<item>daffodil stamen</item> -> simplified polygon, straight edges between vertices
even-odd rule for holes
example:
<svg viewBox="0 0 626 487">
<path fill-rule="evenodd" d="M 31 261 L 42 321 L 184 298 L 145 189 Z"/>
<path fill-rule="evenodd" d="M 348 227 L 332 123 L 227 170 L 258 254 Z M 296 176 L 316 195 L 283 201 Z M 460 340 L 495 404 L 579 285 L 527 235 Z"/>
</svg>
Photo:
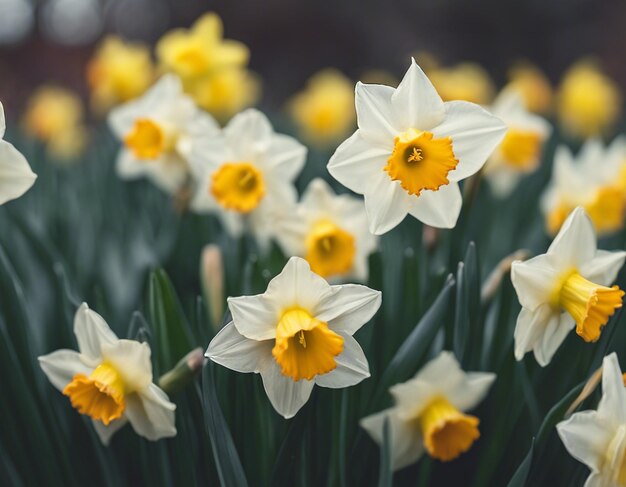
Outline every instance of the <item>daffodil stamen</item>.
<svg viewBox="0 0 626 487">
<path fill-rule="evenodd" d="M 64 395 L 68 396 L 73 407 L 80 413 L 88 416 L 107 425 L 112 421 L 121 417 L 125 409 L 124 384 L 120 375 L 116 369 L 107 363 L 102 363 L 88 377 L 82 374 L 76 374 L 73 379 L 62 391 Z"/>
<path fill-rule="evenodd" d="M 451 137 L 434 138 L 434 135 L 430 132 L 409 129 L 394 138 L 394 149 L 384 169 L 393 181 L 398 180 L 402 188 L 410 194 L 419 196 L 422 190 L 437 191 L 440 187 L 449 184 L 448 173 L 456 168 L 458 162 L 453 151 Z"/>
<path fill-rule="evenodd" d="M 124 139 L 125 146 L 131 150 L 136 158 L 142 160 L 153 160 L 158 158 L 166 149 L 168 144 L 165 132 L 159 124 L 149 119 L 141 118 L 136 120 L 133 127 Z"/>
<path fill-rule="evenodd" d="M 356 251 L 355 239 L 353 235 L 338 226 L 329 220 L 324 219 L 317 222 L 312 228 L 306 239 L 306 259 L 309 263 L 313 271 L 324 277 L 332 275 L 342 274 L 349 271 L 352 267 L 354 262 Z"/>
<path fill-rule="evenodd" d="M 253 165 L 247 162 L 226 162 L 213 174 L 210 191 L 220 205 L 225 208 L 243 213 L 247 213 L 253 210 L 258 206 L 265 195 L 265 185 L 262 173 Z"/>
<path fill-rule="evenodd" d="M 344 339 L 338 334 L 329 329 L 328 324 L 315 318 L 302 308 L 293 308 L 284 312 L 279 321 L 276 331 L 276 338 L 272 353 L 283 374 L 297 381 L 302 379 L 311 380 L 317 375 L 325 374 L 335 369 L 337 365 L 335 359 L 344 349 Z"/>
<path fill-rule="evenodd" d="M 464 414 L 450 404 L 448 400 L 443 397 L 437 397 L 429 403 L 427 407 L 421 412 L 417 420 L 424 439 L 425 448 L 431 456 L 442 461 L 450 461 L 467 451 L 480 435 L 478 428 L 479 419 L 473 416 Z"/>
</svg>

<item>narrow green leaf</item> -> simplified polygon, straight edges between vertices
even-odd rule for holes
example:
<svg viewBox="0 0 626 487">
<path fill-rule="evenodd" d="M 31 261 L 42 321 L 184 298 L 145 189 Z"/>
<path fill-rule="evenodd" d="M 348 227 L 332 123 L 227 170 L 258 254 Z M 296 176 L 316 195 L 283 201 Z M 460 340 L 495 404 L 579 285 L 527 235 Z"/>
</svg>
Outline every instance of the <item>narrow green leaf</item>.
<svg viewBox="0 0 626 487">
<path fill-rule="evenodd" d="M 511 479 L 507 487 L 525 487 L 529 476 L 532 464 L 534 451 L 534 439 L 531 447 L 527 455 L 520 465 Z"/>
<path fill-rule="evenodd" d="M 379 474 L 378 487 L 392 487 L 392 483 L 393 473 L 391 467 L 391 447 L 390 428 L 389 419 L 386 418 L 383 425 L 383 443 L 381 446 Z"/>
</svg>

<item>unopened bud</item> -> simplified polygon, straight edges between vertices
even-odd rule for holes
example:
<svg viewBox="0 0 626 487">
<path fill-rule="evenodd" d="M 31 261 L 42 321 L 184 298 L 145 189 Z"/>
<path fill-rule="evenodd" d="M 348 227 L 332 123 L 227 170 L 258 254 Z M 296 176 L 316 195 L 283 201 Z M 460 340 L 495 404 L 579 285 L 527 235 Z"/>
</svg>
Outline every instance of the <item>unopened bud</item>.
<svg viewBox="0 0 626 487">
<path fill-rule="evenodd" d="M 216 330 L 220 326 L 224 310 L 224 275 L 221 250 L 216 244 L 211 244 L 206 246 L 203 250 L 201 258 L 201 281 L 210 319 L 213 326 Z"/>
</svg>

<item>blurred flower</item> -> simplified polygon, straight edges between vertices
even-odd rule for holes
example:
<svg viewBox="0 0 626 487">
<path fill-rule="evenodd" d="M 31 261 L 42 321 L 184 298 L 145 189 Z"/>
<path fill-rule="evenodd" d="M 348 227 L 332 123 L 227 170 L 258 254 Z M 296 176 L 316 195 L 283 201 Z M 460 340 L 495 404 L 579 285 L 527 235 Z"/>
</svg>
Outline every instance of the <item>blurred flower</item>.
<svg viewBox="0 0 626 487">
<path fill-rule="evenodd" d="M 354 128 L 355 121 L 354 106 L 354 89 L 352 81 L 337 70 L 329 68 L 319 72 L 309 79 L 305 90 L 295 95 L 289 103 L 289 111 L 303 137 L 312 144 L 323 148 L 332 146 L 347 136 Z"/>
<path fill-rule="evenodd" d="M 503 137 L 506 129 L 503 122 L 476 105 L 461 101 L 444 103 L 414 60 L 397 89 L 385 86 L 356 83 L 356 107 L 359 129 L 339 147 L 329 161 L 328 169 L 332 176 L 354 192 L 364 195 L 370 231 L 377 235 L 385 233 L 399 224 L 408 213 L 429 226 L 450 228 L 456 225 L 462 202 L 458 182 L 477 172 Z"/>
<path fill-rule="evenodd" d="M 400 83 L 396 76 L 389 72 L 384 70 L 375 69 L 364 71 L 360 78 L 363 83 L 372 84 L 378 84 L 390 86 L 396 86 Z M 354 91 L 352 87 L 351 87 L 352 94 Z"/>
<path fill-rule="evenodd" d="M 331 286 L 322 278 L 311 271 L 306 261 L 292 256 L 281 273 L 270 282 L 265 294 L 228 298 L 228 304 L 234 320 L 226 325 L 210 343 L 205 356 L 230 369 L 244 373 L 260 373 L 267 394 L 275 410 L 286 418 L 292 418 L 307 401 L 315 384 L 322 387 L 343 388 L 357 384 L 370 375 L 367 360 L 358 342 L 351 336 L 376 313 L 381 303 L 381 293 L 360 285 L 345 285 Z"/>
<path fill-rule="evenodd" d="M 187 151 L 191 138 L 197 136 L 210 136 L 219 133 L 219 127 L 211 116 L 198 109 L 192 99 L 183 93 L 180 80 L 173 74 L 164 76 L 147 92 L 141 98 L 126 103 L 112 110 L 108 119 L 111 129 L 124 145 L 117 159 L 117 172 L 123 179 L 133 179 L 146 176 L 162 189 L 170 193 L 174 193 L 182 189 L 189 180 L 189 167 L 187 161 Z"/>
<path fill-rule="evenodd" d="M 312 181 L 304 193 L 296 211 L 292 212 L 277 222 L 276 237 L 287 255 L 298 255 L 304 257 L 310 264 L 312 271 L 325 278 L 344 277 L 353 277 L 361 282 L 368 279 L 368 256 L 376 249 L 378 239 L 367 231 L 367 218 L 362 200 L 346 195 L 336 195 L 324 180 L 317 178 Z"/>
<path fill-rule="evenodd" d="M 192 169 L 196 183 L 196 190 L 190 207 L 197 212 L 217 212 L 228 232 L 234 236 L 240 236 L 244 230 L 252 231 L 262 249 L 266 250 L 277 219 L 287 211 L 293 211 L 297 197 L 293 182 L 303 167 L 306 156 L 306 148 L 293 138 L 275 133 L 267 116 L 254 109 L 248 109 L 235 116 L 221 132 L 212 134 L 205 133 L 194 139 L 191 152 Z"/>
<path fill-rule="evenodd" d="M 556 428 L 565 447 L 572 456 L 589 467 L 592 471 L 585 484 L 586 487 L 599 486 L 616 487 L 626 485 L 626 467 L 625 463 L 626 447 L 626 393 L 617 356 L 614 352 L 604 358 L 602 370 L 602 384 L 603 394 L 596 411 L 586 411 L 575 413 L 568 419 L 557 424 Z"/>
<path fill-rule="evenodd" d="M 554 235 L 558 230 L 569 213 L 577 206 L 583 206 L 599 234 L 608 234 L 623 228 L 626 209 L 626 170 L 626 139 L 618 138 L 606 149 L 598 138 L 586 141 L 575 160 L 568 148 L 562 146 L 558 147 L 555 155 L 552 179 L 541 200 L 541 206 L 546 219 L 546 226 L 549 233 Z"/>
<path fill-rule="evenodd" d="M 589 60 L 582 60 L 573 65 L 566 73 L 559 87 L 557 95 L 557 114 L 564 129 L 572 135 L 583 138 L 605 133 L 611 129 L 621 114 L 622 97 L 618 87 L 613 80 L 606 76 L 595 63 Z"/>
<path fill-rule="evenodd" d="M 223 317 L 224 289 L 224 272 L 222 258 L 222 253 L 218 245 L 210 244 L 204 247 L 201 257 L 201 281 L 203 288 L 205 298 L 209 308 L 209 314 L 214 327 L 220 327 Z"/>
<path fill-rule="evenodd" d="M 524 262 L 517 261 L 512 264 L 511 279 L 522 307 L 515 329 L 515 358 L 520 361 L 526 352 L 533 350 L 537 361 L 542 366 L 546 366 L 571 329 L 576 325 L 576 333 L 587 342 L 594 342 L 599 339 L 602 328 L 617 309 L 621 307 L 624 293 L 616 286 L 608 287 L 615 279 L 626 258 L 626 252 L 597 250 L 596 238 L 592 223 L 582 208 L 578 207 L 571 213 L 546 253 Z"/>
<path fill-rule="evenodd" d="M 163 391 L 153 383 L 152 366 L 150 358 L 151 352 L 148 344 L 132 340 L 118 339 L 101 316 L 91 310 L 84 302 L 75 314 L 74 331 L 78 344 L 79 351 L 64 349 L 39 357 L 40 366 L 54 387 L 70 399 L 72 405 L 79 413 L 89 416 L 103 444 L 108 444 L 113 434 L 128 422 L 138 434 L 152 441 L 176 435 L 174 406 Z"/>
<path fill-rule="evenodd" d="M 471 409 L 483 400 L 496 377 L 494 373 L 464 372 L 451 352 L 444 351 L 428 363 L 409 381 L 392 386 L 390 390 L 395 402 L 394 406 L 381 412 L 362 419 L 360 424 L 379 445 L 383 444 L 383 430 L 385 422 L 388 421 L 391 443 L 391 462 L 393 471 L 398 470 L 415 462 L 421 457 L 425 450 L 432 457 L 442 461 L 450 461 L 467 451 L 480 436 L 478 427 L 479 418 L 462 413 Z"/>
<path fill-rule="evenodd" d="M 122 39 L 115 36 L 108 36 L 100 45 L 87 67 L 87 78 L 91 91 L 91 102 L 97 113 L 104 113 L 117 104 L 131 100 L 143 94 L 150 86 L 154 80 L 155 74 L 148 47 L 142 44 L 126 42 Z"/>
<path fill-rule="evenodd" d="M 535 113 L 546 114 L 550 112 L 552 108 L 553 96 L 553 90 L 550 82 L 543 72 L 538 69 L 535 65 L 527 62 L 522 62 L 513 66 L 509 72 L 509 82 L 504 89 L 517 92 L 522 98 L 526 109 Z"/>
<path fill-rule="evenodd" d="M 535 171 L 540 163 L 544 141 L 550 136 L 552 128 L 546 120 L 539 116 L 528 112 L 524 107 L 521 96 L 516 91 L 502 91 L 491 107 L 491 112 L 496 116 L 502 119 L 509 129 L 501 143 L 488 160 L 485 166 L 485 173 L 496 196 L 502 198 L 507 196 L 515 187 L 522 176 Z"/>
<path fill-rule="evenodd" d="M 494 85 L 486 71 L 479 64 L 468 62 L 464 62 L 452 67 L 438 67 L 427 71 L 428 76 L 439 94 L 444 101 L 462 100 L 480 104 L 487 104 L 492 101 L 495 91 Z"/>
<path fill-rule="evenodd" d="M 0 101 L 0 205 L 17 198 L 21 196 L 32 187 L 37 177 L 32 171 L 24 156 L 10 143 L 3 139 L 6 127 L 5 116 L 2 103 Z"/>
<path fill-rule="evenodd" d="M 73 92 L 64 88 L 53 86 L 42 86 L 29 99 L 22 120 L 22 125 L 26 133 L 45 144 L 46 149 L 52 157 L 62 160 L 75 159 L 84 149 L 87 141 L 87 130 L 84 124 L 84 109 L 81 99 Z"/>
</svg>

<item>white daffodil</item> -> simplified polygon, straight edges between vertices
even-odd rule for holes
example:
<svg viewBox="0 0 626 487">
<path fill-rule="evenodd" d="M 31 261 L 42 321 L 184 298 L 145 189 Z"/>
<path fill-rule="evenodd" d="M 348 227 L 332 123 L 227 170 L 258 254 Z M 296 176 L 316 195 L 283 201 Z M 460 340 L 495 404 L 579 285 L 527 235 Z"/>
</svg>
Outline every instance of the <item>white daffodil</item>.
<svg viewBox="0 0 626 487">
<path fill-rule="evenodd" d="M 478 172 L 504 135 L 506 128 L 502 122 L 477 105 L 462 101 L 443 102 L 431 83 L 413 60 L 411 65 L 397 89 L 387 86 L 356 83 L 356 109 L 359 128 L 352 136 L 341 144 L 329 161 L 328 169 L 332 176 L 354 192 L 364 195 L 370 231 L 375 234 L 383 234 L 395 227 L 409 214 L 428 225 L 444 228 L 455 227 L 462 203 L 458 182 Z"/>
<path fill-rule="evenodd" d="M 118 339 L 101 316 L 90 309 L 84 302 L 75 314 L 74 329 L 79 351 L 64 349 L 39 357 L 39 363 L 52 385 L 69 398 L 73 407 L 80 413 L 89 416 L 103 444 L 108 444 L 113 434 L 128 422 L 138 434 L 152 441 L 176 435 L 175 420 L 175 406 L 161 389 L 153 383 L 152 366 L 150 358 L 151 352 L 147 344 L 132 340 Z"/>
<path fill-rule="evenodd" d="M 146 176 L 167 193 L 175 193 L 188 181 L 189 169 L 187 158 L 191 138 L 202 135 L 210 136 L 219 132 L 219 127 L 212 117 L 198 108 L 190 97 L 184 94 L 180 79 L 174 75 L 170 74 L 164 76 L 147 92 L 140 98 L 129 102 L 112 110 L 107 121 L 115 135 L 124 143 L 117 161 L 117 172 L 123 179 L 134 179 Z"/>
<path fill-rule="evenodd" d="M 420 370 L 413 379 L 389 388 L 395 403 L 393 407 L 362 419 L 360 424 L 379 445 L 383 445 L 383 429 L 386 420 L 389 424 L 392 470 L 397 470 L 416 462 L 425 451 L 432 457 L 444 461 L 450 461 L 467 451 L 480 436 L 478 427 L 479 419 L 463 412 L 473 409 L 485 396 L 496 377 L 494 373 L 464 372 L 452 353 L 443 351 Z"/>
<path fill-rule="evenodd" d="M 0 103 L 0 205 L 17 198 L 23 195 L 34 183 L 37 177 L 33 172 L 24 156 L 10 143 L 3 139 L 6 129 L 6 125 L 4 111 L 2 103 Z"/>
<path fill-rule="evenodd" d="M 506 135 L 485 165 L 485 174 L 496 196 L 503 198 L 509 195 L 523 175 L 528 174 L 536 170 L 540 163 L 543 144 L 550 134 L 552 129 L 550 124 L 542 117 L 526 110 L 522 97 L 518 92 L 509 89 L 502 92 L 496 99 L 491 107 L 491 112 L 504 121 L 508 128 Z"/>
<path fill-rule="evenodd" d="M 312 271 L 325 278 L 352 277 L 362 281 L 366 280 L 368 275 L 368 256 L 376 249 L 378 238 L 367 231 L 367 218 L 362 200 L 346 195 L 336 195 L 324 180 L 317 178 L 309 184 L 296 210 L 277 222 L 276 237 L 286 254 L 302 256 L 309 262 Z"/>
<path fill-rule="evenodd" d="M 322 387 L 341 388 L 355 385 L 370 376 L 367 359 L 358 343 L 352 335 L 376 313 L 381 303 L 381 293 L 363 286 L 351 284 L 331 286 L 322 278 L 311 271 L 307 261 L 292 256 L 281 273 L 270 282 L 265 293 L 260 295 L 229 298 L 228 303 L 233 319 L 213 338 L 205 355 L 215 362 L 233 370 L 244 373 L 260 373 L 269 399 L 276 411 L 286 418 L 292 418 L 307 401 L 315 384 Z"/>
<path fill-rule="evenodd" d="M 606 148 L 599 139 L 591 139 L 585 142 L 576 158 L 566 146 L 558 146 L 555 156 L 552 178 L 541 199 L 541 208 L 544 214 L 548 231 L 552 234 L 556 233 L 569 213 L 577 206 L 582 206 L 588 214 L 598 234 L 607 234 L 623 228 L 626 209 L 626 138 L 619 137 Z"/>
<path fill-rule="evenodd" d="M 264 114 L 254 109 L 248 109 L 236 115 L 220 133 L 194 139 L 191 154 L 192 169 L 197 183 L 195 195 L 191 203 L 192 209 L 198 212 L 217 212 L 229 233 L 237 237 L 246 228 L 254 234 L 261 247 L 267 247 L 274 225 L 286 212 L 293 211 L 297 197 L 293 182 L 303 167 L 306 156 L 306 148 L 293 138 L 274 132 L 270 122 Z"/>
<path fill-rule="evenodd" d="M 591 474 L 584 485 L 588 487 L 626 487 L 626 391 L 622 374 L 616 353 L 612 353 L 603 359 L 602 384 L 603 394 L 596 412 L 592 410 L 575 413 L 568 419 L 557 424 L 557 431 L 568 452 L 575 458 L 586 465 L 591 469 Z"/>
<path fill-rule="evenodd" d="M 571 329 L 576 325 L 576 333 L 589 343 L 599 339 L 602 328 L 617 309 L 621 307 L 624 293 L 616 286 L 608 287 L 615 279 L 626 258 L 626 252 L 597 250 L 596 238 L 592 223 L 582 208 L 577 207 L 567 219 L 546 253 L 523 262 L 517 261 L 512 263 L 511 278 L 522 308 L 518 317 L 514 335 L 516 360 L 521 360 L 526 352 L 533 350 L 537 361 L 542 366 L 546 366 Z"/>
</svg>

